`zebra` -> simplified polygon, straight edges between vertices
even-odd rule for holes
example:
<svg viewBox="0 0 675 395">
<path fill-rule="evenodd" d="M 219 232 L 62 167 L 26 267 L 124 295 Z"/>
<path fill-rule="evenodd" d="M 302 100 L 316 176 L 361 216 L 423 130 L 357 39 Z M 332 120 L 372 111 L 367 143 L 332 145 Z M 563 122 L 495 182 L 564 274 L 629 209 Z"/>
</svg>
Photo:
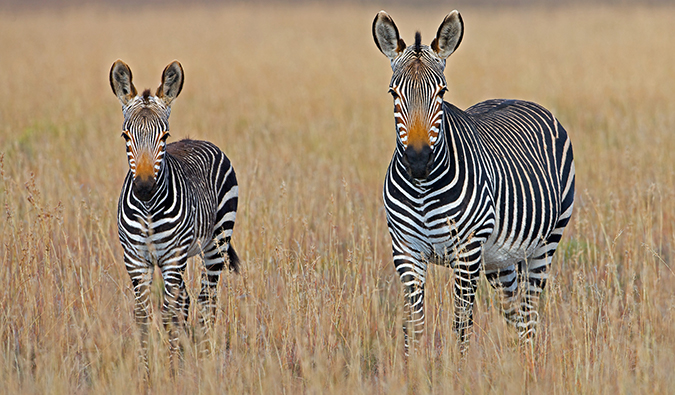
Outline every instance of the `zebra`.
<svg viewBox="0 0 675 395">
<path fill-rule="evenodd" d="M 128 65 L 118 59 L 111 67 L 109 78 L 112 90 L 122 104 L 124 118 L 122 136 L 125 140 L 129 169 L 123 185 L 118 204 L 118 227 L 119 239 L 124 251 L 124 262 L 132 283 L 135 297 L 135 317 L 141 333 L 142 362 L 148 374 L 147 346 L 151 311 L 149 297 L 155 264 L 159 267 L 164 283 L 164 294 L 162 308 L 162 322 L 168 333 L 171 364 L 173 370 L 178 349 L 179 330 L 187 320 L 190 301 L 183 278 L 188 258 L 200 254 L 205 268 L 201 275 L 199 321 L 205 343 L 202 352 L 210 352 L 209 333 L 215 317 L 216 305 L 216 286 L 226 261 L 230 270 L 238 273 L 240 265 L 239 257 L 230 243 L 235 221 L 238 201 L 238 186 L 234 170 L 228 158 L 220 149 L 210 142 L 185 139 L 167 145 L 171 104 L 183 89 L 184 73 L 181 64 L 175 60 L 164 69 L 160 85 L 154 96 L 147 89 L 139 95 L 132 82 L 132 73 Z"/>
<path fill-rule="evenodd" d="M 390 60 L 393 73 L 389 88 L 393 97 L 396 138 L 396 147 L 385 177 L 383 196 L 395 267 L 404 288 L 405 315 L 403 326 L 406 356 L 417 345 L 424 329 L 424 289 L 428 263 L 452 268 L 454 275 L 454 307 L 453 328 L 463 355 L 468 346 L 473 322 L 473 308 L 477 283 L 481 269 L 501 297 L 500 309 L 509 324 L 516 327 L 521 345 L 531 345 L 537 326 L 539 297 L 545 286 L 552 257 L 572 214 L 575 186 L 575 172 L 571 142 L 564 128 L 552 114 L 540 105 L 528 101 L 498 99 L 481 102 L 464 111 L 443 100 L 447 87 L 444 71 L 447 58 L 456 50 L 463 37 L 464 26 L 460 13 L 454 10 L 445 17 L 430 45 L 422 45 L 420 32 L 416 32 L 414 45 L 406 46 L 392 18 L 382 10 L 373 20 L 372 31 L 376 46 Z"/>
</svg>

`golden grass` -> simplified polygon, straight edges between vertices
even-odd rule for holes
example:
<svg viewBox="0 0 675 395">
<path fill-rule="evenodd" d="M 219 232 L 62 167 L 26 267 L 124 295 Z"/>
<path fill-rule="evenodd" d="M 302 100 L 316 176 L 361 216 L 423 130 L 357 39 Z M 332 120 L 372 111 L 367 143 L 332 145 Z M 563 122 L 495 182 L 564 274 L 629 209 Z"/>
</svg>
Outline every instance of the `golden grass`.
<svg viewBox="0 0 675 395">
<path fill-rule="evenodd" d="M 577 191 L 575 213 L 554 261 L 553 278 L 545 294 L 537 356 L 532 366 L 514 345 L 515 335 L 498 315 L 494 291 L 481 279 L 471 349 L 461 371 L 452 328 L 451 274 L 447 269 L 430 268 L 427 297 L 428 323 L 421 350 L 406 368 L 402 359 L 402 288 L 393 267 L 380 190 L 394 144 L 391 100 L 386 92 L 390 74 L 389 64 L 372 43 L 370 24 L 379 8 L 310 6 L 232 6 L 220 8 L 92 9 L 0 14 L 0 154 L 2 158 L 0 245 L 0 393 L 135 393 L 143 389 L 137 368 L 133 298 L 116 231 L 116 203 L 127 165 L 121 133 L 120 105 L 108 86 L 107 75 L 111 62 L 120 57 L 131 66 L 138 89 L 157 87 L 162 68 L 175 58 L 183 63 L 187 80 L 171 116 L 173 140 L 187 136 L 214 141 L 229 155 L 237 172 L 241 193 L 234 243 L 243 261 L 242 275 L 225 274 L 221 281 L 215 358 L 198 360 L 186 339 L 184 367 L 175 378 L 170 377 L 164 334 L 157 320 L 151 338 L 151 392 L 394 393 L 523 393 L 667 393 L 675 390 L 675 276 L 674 270 L 675 156 L 675 8 L 461 9 L 466 26 L 464 42 L 448 62 L 449 100 L 463 108 L 493 96 L 534 100 L 552 109 L 571 135 L 576 155 Z M 388 9 L 408 42 L 418 27 L 428 44 L 447 9 Z M 188 267 L 189 290 L 195 301 L 198 261 Z"/>
</svg>

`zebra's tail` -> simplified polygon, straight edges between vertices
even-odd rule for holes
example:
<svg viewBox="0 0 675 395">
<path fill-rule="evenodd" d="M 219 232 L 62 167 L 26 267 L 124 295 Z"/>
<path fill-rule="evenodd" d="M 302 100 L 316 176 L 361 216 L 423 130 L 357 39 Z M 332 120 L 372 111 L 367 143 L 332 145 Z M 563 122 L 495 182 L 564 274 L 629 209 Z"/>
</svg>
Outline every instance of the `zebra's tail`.
<svg viewBox="0 0 675 395">
<path fill-rule="evenodd" d="M 231 243 L 230 244 L 227 253 L 228 255 L 229 269 L 235 273 L 239 273 L 240 264 L 240 260 L 238 256 Z"/>
</svg>

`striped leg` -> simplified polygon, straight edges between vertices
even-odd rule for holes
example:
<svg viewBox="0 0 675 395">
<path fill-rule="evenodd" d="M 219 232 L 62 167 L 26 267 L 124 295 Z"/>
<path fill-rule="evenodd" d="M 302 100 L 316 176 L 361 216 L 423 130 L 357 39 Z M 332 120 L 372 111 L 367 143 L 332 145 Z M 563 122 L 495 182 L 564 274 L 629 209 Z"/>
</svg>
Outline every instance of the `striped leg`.
<svg viewBox="0 0 675 395">
<path fill-rule="evenodd" d="M 539 316 L 538 311 L 539 299 L 548 278 L 548 270 L 551 264 L 552 257 L 556 250 L 559 242 L 572 214 L 574 201 L 575 181 L 574 165 L 570 155 L 566 163 L 570 170 L 562 172 L 564 189 L 562 202 L 564 210 L 560 216 L 555 228 L 546 240 L 542 242 L 528 262 L 521 267 L 521 276 L 528 279 L 520 305 L 520 322 L 518 323 L 519 337 L 527 343 L 531 343 L 532 339 L 536 333 L 536 328 Z"/>
<path fill-rule="evenodd" d="M 424 331 L 425 320 L 424 311 L 424 282 L 415 279 L 411 276 L 412 271 L 400 276 L 405 285 L 405 296 L 404 313 L 407 318 L 403 324 L 405 351 L 406 355 L 409 355 L 411 347 L 414 349 L 419 345 L 419 340 Z M 405 279 L 411 279 L 408 281 Z"/>
<path fill-rule="evenodd" d="M 516 327 L 518 322 L 519 312 L 517 308 L 516 303 L 518 296 L 518 285 L 519 287 L 518 274 L 515 265 L 511 265 L 505 268 L 485 271 L 486 277 L 492 286 L 498 291 L 500 298 L 500 309 L 506 320 L 509 325 Z"/>
<path fill-rule="evenodd" d="M 134 292 L 135 302 L 134 312 L 136 322 L 140 330 L 140 341 L 141 349 L 139 359 L 144 370 L 146 381 L 149 377 L 148 350 L 148 336 L 151 314 L 150 293 L 150 289 L 154 267 L 146 261 L 130 255 L 125 251 L 124 257 L 125 265 L 132 282 Z"/>
<path fill-rule="evenodd" d="M 215 316 L 217 305 L 217 286 L 225 261 L 224 254 L 226 249 L 229 248 L 229 243 L 225 246 L 219 246 L 217 242 L 213 241 L 207 246 L 203 254 L 203 261 L 205 269 L 201 275 L 201 290 L 198 298 L 200 313 L 199 321 L 202 329 L 202 337 L 199 348 L 201 352 L 207 355 L 213 350 L 211 335 L 212 328 L 215 321 Z"/>
<path fill-rule="evenodd" d="M 160 266 L 164 282 L 164 296 L 162 308 L 162 320 L 168 336 L 170 352 L 170 360 L 172 372 L 175 372 L 180 358 L 179 347 L 179 341 L 180 329 L 185 327 L 189 305 L 189 299 L 182 276 L 185 272 L 187 261 L 187 255 L 182 253 L 176 253 L 172 258 L 164 262 Z"/>
<path fill-rule="evenodd" d="M 393 258 L 395 267 L 404 286 L 404 296 L 405 300 L 404 309 L 404 321 L 403 326 L 405 350 L 405 355 L 409 356 L 411 347 L 414 349 L 419 343 L 419 339 L 423 333 L 425 324 L 424 307 L 424 290 L 426 269 L 427 267 L 426 263 L 412 257 L 408 254 L 397 250 L 397 246 L 394 244 L 394 254 Z"/>
<path fill-rule="evenodd" d="M 526 344 L 531 342 L 535 335 L 539 316 L 538 310 L 540 295 L 544 288 L 548 277 L 548 272 L 557 243 L 552 243 L 544 242 L 537 249 L 531 258 L 526 262 L 521 263 L 521 275 L 523 287 L 519 310 L 520 319 L 517 325 L 520 340 Z"/>
<path fill-rule="evenodd" d="M 458 258 L 454 267 L 455 280 L 454 289 L 454 330 L 458 337 L 460 350 L 463 354 L 468 347 L 470 334 L 473 324 L 473 307 L 481 263 L 481 243 L 474 242 L 467 245 L 464 249 L 459 251 Z"/>
</svg>

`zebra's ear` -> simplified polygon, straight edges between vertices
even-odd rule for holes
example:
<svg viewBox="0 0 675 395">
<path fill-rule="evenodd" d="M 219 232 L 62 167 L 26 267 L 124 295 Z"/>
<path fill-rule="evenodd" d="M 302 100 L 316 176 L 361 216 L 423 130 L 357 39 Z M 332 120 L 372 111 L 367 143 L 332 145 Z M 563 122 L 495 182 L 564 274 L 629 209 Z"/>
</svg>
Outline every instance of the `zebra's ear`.
<svg viewBox="0 0 675 395">
<path fill-rule="evenodd" d="M 384 11 L 380 11 L 376 16 L 373 22 L 372 29 L 374 40 L 379 50 L 390 59 L 392 60 L 398 56 L 406 47 L 404 40 L 400 38 L 398 30 L 392 18 Z"/>
<path fill-rule="evenodd" d="M 432 49 L 440 58 L 445 59 L 455 51 L 461 42 L 464 28 L 461 16 L 457 10 L 452 10 L 444 19 L 439 28 L 435 37 L 431 44 Z"/>
<path fill-rule="evenodd" d="M 167 106 L 179 95 L 182 89 L 184 81 L 184 73 L 181 64 L 177 61 L 173 61 L 164 69 L 160 86 L 157 88 L 156 96 L 164 101 Z"/>
<path fill-rule="evenodd" d="M 121 60 L 117 60 L 113 64 L 110 71 L 109 79 L 111 87 L 114 93 L 123 105 L 125 105 L 137 95 L 137 91 L 132 82 L 132 73 L 128 65 Z"/>
</svg>

